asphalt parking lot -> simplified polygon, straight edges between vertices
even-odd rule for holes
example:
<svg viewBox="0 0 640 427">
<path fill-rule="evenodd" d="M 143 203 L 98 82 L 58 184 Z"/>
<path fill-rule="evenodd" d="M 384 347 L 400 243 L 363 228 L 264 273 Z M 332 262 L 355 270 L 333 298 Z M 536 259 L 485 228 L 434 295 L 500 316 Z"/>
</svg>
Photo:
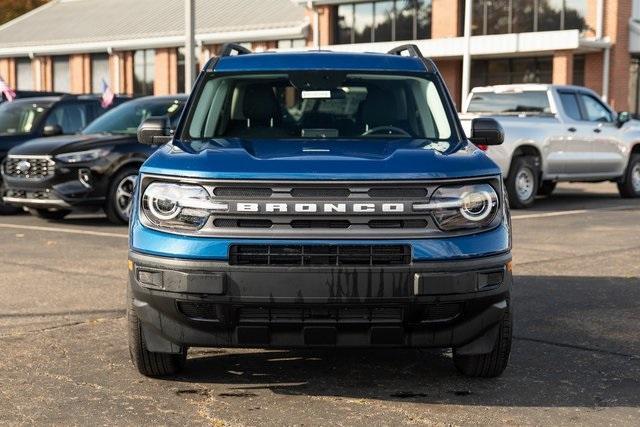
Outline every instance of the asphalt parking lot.
<svg viewBox="0 0 640 427">
<path fill-rule="evenodd" d="M 0 413 L 0 423 L 59 424 L 306 425 L 491 424 L 638 424 L 640 413 L 640 200 L 621 200 L 612 184 L 564 184 L 552 198 L 540 200 L 534 210 L 514 211 L 515 337 L 510 365 L 501 379 L 472 381 L 457 374 L 447 351 L 282 351 L 203 349 L 190 350 L 186 372 L 172 380 L 151 380 L 138 375 L 129 360 L 124 317 L 126 278 L 127 228 L 108 225 L 104 218 L 80 214 L 61 222 L 48 222 L 26 215 L 0 218 Z"/>
</svg>

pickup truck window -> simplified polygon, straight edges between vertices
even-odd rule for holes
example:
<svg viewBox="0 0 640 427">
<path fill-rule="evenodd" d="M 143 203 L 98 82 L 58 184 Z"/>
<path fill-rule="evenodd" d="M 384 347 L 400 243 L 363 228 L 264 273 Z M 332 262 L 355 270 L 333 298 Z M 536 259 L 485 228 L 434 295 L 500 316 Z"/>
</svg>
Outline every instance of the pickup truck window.
<svg viewBox="0 0 640 427">
<path fill-rule="evenodd" d="M 587 115 L 586 120 L 590 121 L 603 122 L 609 122 L 614 121 L 611 112 L 598 100 L 592 96 L 585 94 L 581 94 L 581 96 L 585 109 Z"/>
<path fill-rule="evenodd" d="M 549 101 L 546 91 L 520 91 L 516 92 L 474 92 L 467 108 L 467 112 L 474 113 L 509 114 L 512 113 L 551 113 Z"/>
<path fill-rule="evenodd" d="M 560 92 L 560 97 L 561 103 L 566 114 L 571 118 L 575 120 L 582 120 L 579 105 L 575 93 L 571 92 Z"/>
<path fill-rule="evenodd" d="M 430 79 L 398 75 L 350 74 L 331 72 L 299 74 L 240 75 L 215 77 L 207 82 L 198 97 L 194 113 L 188 120 L 185 128 L 190 139 L 237 138 L 424 138 L 434 140 L 447 140 L 452 136 L 451 127 L 436 85 Z"/>
</svg>

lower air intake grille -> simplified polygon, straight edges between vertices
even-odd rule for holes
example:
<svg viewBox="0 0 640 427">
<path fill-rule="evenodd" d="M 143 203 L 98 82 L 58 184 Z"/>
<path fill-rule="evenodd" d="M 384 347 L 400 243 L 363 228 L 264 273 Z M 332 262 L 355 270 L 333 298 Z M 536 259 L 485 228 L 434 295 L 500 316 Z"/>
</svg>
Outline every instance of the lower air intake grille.
<svg viewBox="0 0 640 427">
<path fill-rule="evenodd" d="M 178 301 L 178 308 L 181 313 L 187 317 L 192 319 L 211 320 L 217 320 L 218 318 L 216 306 L 215 304 L 204 302 L 190 302 Z"/>
<path fill-rule="evenodd" d="M 411 261 L 411 250 L 409 245 L 233 245 L 230 248 L 229 259 L 230 265 L 255 265 L 259 266 L 276 265 L 303 266 L 333 266 L 356 265 L 372 266 L 385 265 L 408 265 Z"/>
</svg>

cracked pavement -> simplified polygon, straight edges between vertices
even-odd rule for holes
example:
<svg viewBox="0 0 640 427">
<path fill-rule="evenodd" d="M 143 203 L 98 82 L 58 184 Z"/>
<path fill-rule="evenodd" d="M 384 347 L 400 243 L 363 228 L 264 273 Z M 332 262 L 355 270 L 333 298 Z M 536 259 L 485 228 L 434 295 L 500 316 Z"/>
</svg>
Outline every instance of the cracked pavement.
<svg viewBox="0 0 640 427">
<path fill-rule="evenodd" d="M 4 353 L 0 360 L 0 424 L 129 425 L 133 424 L 194 425 L 263 425 L 536 424 L 638 425 L 640 410 L 640 200 L 621 200 L 612 184 L 564 184 L 552 198 L 541 199 L 534 210 L 513 211 L 515 279 L 513 301 L 515 309 L 515 337 L 510 365 L 501 379 L 473 380 L 459 376 L 453 368 L 450 351 L 386 350 L 312 351 L 191 349 L 186 372 L 171 380 L 152 380 L 138 375 L 129 361 L 124 314 L 126 282 L 126 228 L 109 225 L 104 218 L 78 214 L 63 222 L 47 222 L 27 215 L 0 217 L 0 343 Z"/>
</svg>

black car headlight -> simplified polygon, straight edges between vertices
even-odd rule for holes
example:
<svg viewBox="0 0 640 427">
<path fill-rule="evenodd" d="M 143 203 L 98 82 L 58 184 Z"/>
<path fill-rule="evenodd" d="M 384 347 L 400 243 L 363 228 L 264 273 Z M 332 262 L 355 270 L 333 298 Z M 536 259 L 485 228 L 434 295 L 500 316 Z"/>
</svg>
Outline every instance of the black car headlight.
<svg viewBox="0 0 640 427">
<path fill-rule="evenodd" d="M 499 197 L 494 187 L 488 184 L 472 184 L 461 186 L 447 186 L 439 187 L 432 195 L 428 204 L 414 205 L 414 211 L 430 211 L 433 218 L 439 228 L 446 231 L 487 227 L 492 224 L 499 210 Z"/>
<path fill-rule="evenodd" d="M 146 219 L 155 227 L 170 230 L 198 230 L 206 224 L 211 212 L 229 209 L 223 204 L 212 202 L 206 189 L 197 185 L 188 185 L 160 182 L 152 182 L 144 191 L 142 198 L 141 210 Z"/>
</svg>

